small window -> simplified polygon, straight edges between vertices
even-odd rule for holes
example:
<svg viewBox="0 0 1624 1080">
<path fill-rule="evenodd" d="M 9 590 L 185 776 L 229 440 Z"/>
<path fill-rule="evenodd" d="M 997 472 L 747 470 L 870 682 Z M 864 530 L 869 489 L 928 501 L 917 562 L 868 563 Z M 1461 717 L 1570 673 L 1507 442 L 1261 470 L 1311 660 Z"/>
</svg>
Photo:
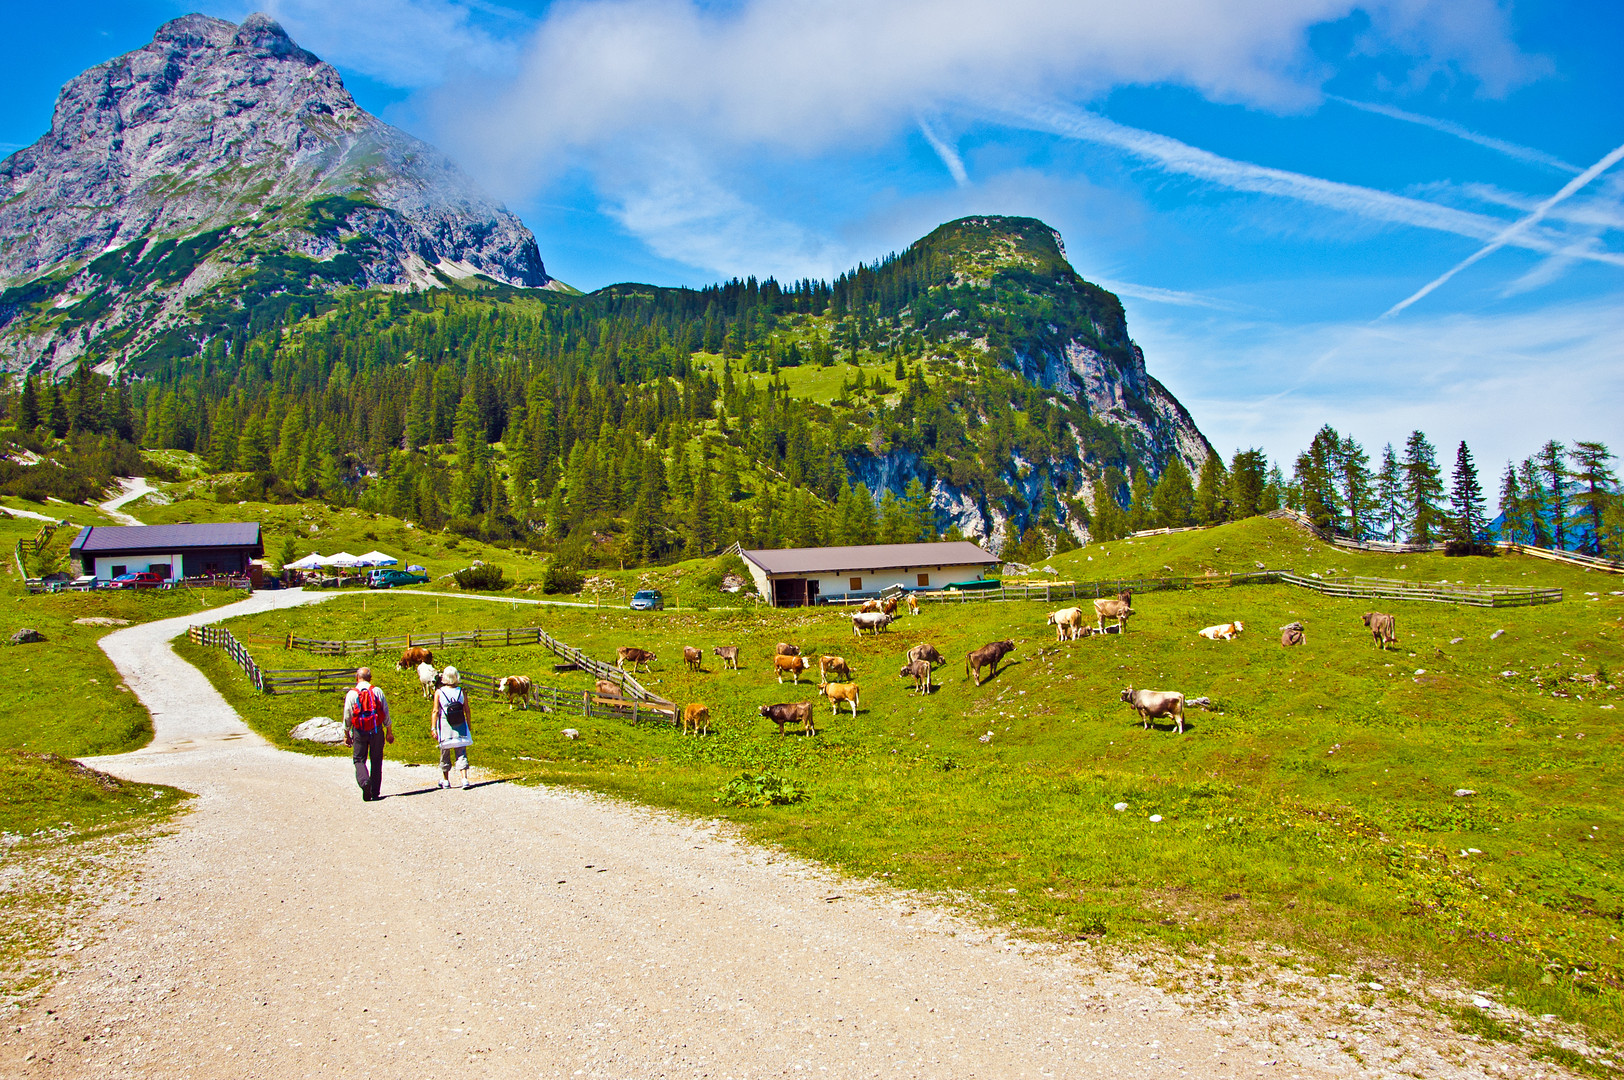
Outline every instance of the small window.
<svg viewBox="0 0 1624 1080">
<path fill-rule="evenodd" d="M 919 573 L 917 576 L 917 585 L 920 587 L 929 587 L 929 577 L 928 573 Z"/>
<path fill-rule="evenodd" d="M 150 564 L 148 570 L 155 574 L 161 579 L 168 580 L 171 575 L 171 564 Z"/>
<path fill-rule="evenodd" d="M 860 591 L 862 588 L 862 578 L 853 576 L 849 580 L 849 586 L 851 591 Z"/>
<path fill-rule="evenodd" d="M 113 577 L 123 576 L 127 572 L 127 567 L 124 565 L 114 565 L 110 567 L 110 575 Z"/>
</svg>

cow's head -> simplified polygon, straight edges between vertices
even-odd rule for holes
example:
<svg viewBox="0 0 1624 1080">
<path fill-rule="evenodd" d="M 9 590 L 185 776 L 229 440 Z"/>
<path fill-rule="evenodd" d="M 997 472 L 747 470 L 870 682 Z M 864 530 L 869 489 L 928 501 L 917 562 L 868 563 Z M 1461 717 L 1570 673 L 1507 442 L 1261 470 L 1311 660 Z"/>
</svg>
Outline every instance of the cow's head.
<svg viewBox="0 0 1624 1080">
<path fill-rule="evenodd" d="M 1135 692 L 1133 688 L 1130 686 L 1120 694 L 1120 700 L 1127 703 L 1133 703 L 1133 696 Z"/>
</svg>

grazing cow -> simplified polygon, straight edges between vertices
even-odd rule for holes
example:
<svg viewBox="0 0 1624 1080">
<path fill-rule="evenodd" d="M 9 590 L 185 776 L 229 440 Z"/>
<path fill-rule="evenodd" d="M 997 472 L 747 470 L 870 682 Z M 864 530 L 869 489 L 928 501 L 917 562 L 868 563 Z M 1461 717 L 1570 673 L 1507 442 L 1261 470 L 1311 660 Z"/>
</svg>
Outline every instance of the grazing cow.
<svg viewBox="0 0 1624 1080">
<path fill-rule="evenodd" d="M 439 671 L 432 664 L 424 662 L 417 665 L 417 674 L 425 698 L 432 697 L 434 692 L 440 685 Z"/>
<path fill-rule="evenodd" d="M 1098 632 L 1104 633 L 1104 620 L 1108 618 L 1115 618 L 1119 627 L 1124 631 L 1127 618 L 1134 614 L 1130 602 L 1120 596 L 1114 599 L 1094 599 L 1093 604 L 1097 619 Z"/>
<path fill-rule="evenodd" d="M 433 654 L 431 649 L 420 647 L 410 647 L 403 652 L 397 666 L 401 671 L 411 670 L 424 663 L 433 664 Z"/>
<path fill-rule="evenodd" d="M 680 721 L 680 731 L 685 734 L 691 729 L 696 736 L 702 733 L 709 734 L 709 727 L 710 715 L 708 707 L 699 703 L 691 703 L 684 706 Z"/>
<path fill-rule="evenodd" d="M 847 661 L 842 657 L 838 656 L 822 655 L 819 660 L 820 681 L 827 681 L 830 674 L 838 674 L 848 679 L 852 676 Z"/>
<path fill-rule="evenodd" d="M 865 613 L 878 612 L 882 610 L 882 602 L 878 599 L 870 599 L 863 602 L 858 609 L 858 613 Z"/>
<path fill-rule="evenodd" d="M 921 693 L 928 696 L 932 690 L 932 680 L 933 668 L 928 661 L 921 659 L 910 659 L 908 663 L 904 664 L 899 672 L 899 677 L 910 677 L 914 679 L 914 692 Z"/>
<path fill-rule="evenodd" d="M 1134 690 L 1131 686 L 1122 692 L 1121 700 L 1135 709 L 1141 716 L 1144 728 L 1149 729 L 1151 719 L 1169 717 L 1176 721 L 1178 734 L 1184 732 L 1184 696 L 1181 692 Z"/>
<path fill-rule="evenodd" d="M 514 702 L 518 702 L 521 708 L 527 709 L 532 693 L 532 680 L 526 676 L 507 676 L 499 680 L 496 688 L 498 693 L 508 701 L 511 709 Z"/>
<path fill-rule="evenodd" d="M 739 646 L 717 646 L 712 649 L 713 655 L 723 659 L 725 666 L 737 670 L 739 650 Z"/>
<path fill-rule="evenodd" d="M 852 621 L 854 636 L 859 636 L 863 630 L 872 630 L 876 635 L 887 627 L 892 620 L 892 616 L 879 612 L 872 612 L 866 613 L 860 612 L 852 615 Z"/>
<path fill-rule="evenodd" d="M 648 664 L 657 660 L 657 656 L 652 652 L 641 648 L 624 646 L 617 649 L 617 668 L 624 670 L 624 664 L 629 661 L 633 664 L 635 670 L 640 666 L 646 673 L 649 669 Z"/>
<path fill-rule="evenodd" d="M 783 642 L 778 642 L 775 648 L 775 656 L 799 656 L 801 653 L 799 647 Z"/>
<path fill-rule="evenodd" d="M 1232 640 L 1245 629 L 1240 621 L 1233 622 L 1206 627 L 1199 631 L 1199 635 L 1210 640 Z"/>
<path fill-rule="evenodd" d="M 927 643 L 921 643 L 909 649 L 906 656 L 909 661 L 922 660 L 934 667 L 945 662 L 945 657 L 938 651 L 934 645 Z"/>
<path fill-rule="evenodd" d="M 795 656 L 775 656 L 774 661 L 778 682 L 782 684 L 782 677 L 786 672 L 791 674 L 794 682 L 798 684 L 799 674 L 807 669 L 808 665 L 805 657 Z"/>
<path fill-rule="evenodd" d="M 814 712 L 811 702 L 786 703 L 758 706 L 759 714 L 777 725 L 781 736 L 785 734 L 785 724 L 799 723 L 803 725 L 803 734 L 816 735 Z"/>
<path fill-rule="evenodd" d="M 891 597 L 881 601 L 879 608 L 884 614 L 894 617 L 902 602 L 899 597 Z"/>
<path fill-rule="evenodd" d="M 622 686 L 610 680 L 599 679 L 595 681 L 595 693 L 597 697 L 612 698 L 624 698 L 624 692 Z"/>
<path fill-rule="evenodd" d="M 915 615 L 919 615 L 919 603 L 916 597 L 911 592 L 904 597 L 905 602 L 908 607 L 911 614 Z"/>
<path fill-rule="evenodd" d="M 683 655 L 685 663 L 690 671 L 701 671 L 701 659 L 702 655 L 699 649 L 689 646 L 683 646 Z"/>
<path fill-rule="evenodd" d="M 1396 616 L 1375 612 L 1367 612 L 1362 616 L 1363 622 L 1371 631 L 1374 643 L 1385 651 L 1388 644 L 1396 642 Z"/>
<path fill-rule="evenodd" d="M 1015 649 L 1013 640 L 1006 640 L 989 643 L 969 653 L 966 659 L 966 673 L 968 678 L 973 668 L 977 687 L 982 684 L 981 669 L 986 666 L 991 666 L 991 673 L 988 678 L 996 677 L 998 662 Z"/>
<path fill-rule="evenodd" d="M 1047 623 L 1056 627 L 1056 641 L 1072 640 L 1079 636 L 1083 621 L 1083 610 L 1076 606 L 1061 609 L 1050 614 Z"/>
<path fill-rule="evenodd" d="M 1296 621 L 1281 628 L 1281 644 L 1285 647 L 1291 647 L 1301 645 L 1305 642 L 1305 629 L 1300 621 Z"/>
<path fill-rule="evenodd" d="M 819 694 L 829 700 L 833 714 L 838 715 L 838 704 L 843 701 L 849 704 L 854 719 L 860 702 L 859 686 L 855 682 L 847 683 L 839 683 L 819 682 Z"/>
</svg>

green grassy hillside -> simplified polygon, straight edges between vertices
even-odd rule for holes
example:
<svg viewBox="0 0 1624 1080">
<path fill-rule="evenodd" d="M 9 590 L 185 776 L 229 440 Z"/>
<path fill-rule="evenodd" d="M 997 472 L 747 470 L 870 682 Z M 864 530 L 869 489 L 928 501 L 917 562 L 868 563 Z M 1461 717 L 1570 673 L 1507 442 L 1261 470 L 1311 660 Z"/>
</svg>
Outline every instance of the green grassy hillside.
<svg viewBox="0 0 1624 1080">
<path fill-rule="evenodd" d="M 542 609 L 404 596 L 356 598 L 238 621 L 260 632 L 349 637 L 413 630 L 535 625 L 604 658 L 622 643 L 652 647 L 661 657 L 647 682 L 677 701 L 708 703 L 717 734 L 696 740 L 667 729 L 478 706 L 475 762 L 515 777 L 579 785 L 689 812 L 728 815 L 760 838 L 861 874 L 880 874 L 899 884 L 965 894 L 1032 927 L 1069 937 L 1156 938 L 1176 944 L 1287 940 L 1364 970 L 1405 962 L 1504 987 L 1508 1002 L 1621 1033 L 1617 924 L 1624 900 L 1614 868 L 1624 816 L 1615 802 L 1621 737 L 1610 678 L 1623 662 L 1624 598 L 1608 595 L 1619 581 L 1521 558 L 1470 560 L 1344 555 L 1277 522 L 1254 522 L 1097 549 L 1061 562 L 1130 573 L 1216 561 L 1224 569 L 1294 557 L 1295 569 L 1558 583 L 1569 591 L 1562 605 L 1496 611 L 1416 603 L 1398 607 L 1399 649 L 1376 651 L 1358 616 L 1368 605 L 1280 585 L 1139 595 L 1128 634 L 1056 645 L 1041 604 L 932 604 L 882 637 L 853 638 L 844 612 L 829 610 L 639 614 L 618 610 Z M 777 685 L 768 658 L 777 640 L 848 657 L 864 690 L 858 717 L 827 718 L 817 738 L 779 738 L 754 709 L 769 701 L 817 700 L 815 686 Z M 257 728 L 283 745 L 294 722 L 339 709 L 337 697 L 259 698 L 216 659 L 210 666 Z M 1126 684 L 1210 696 L 1216 711 L 1191 711 L 1186 734 L 1143 729 L 1117 695 Z M 583 676 L 553 673 L 551 655 L 528 649 L 448 650 L 437 662 L 580 688 Z M 392 670 L 389 656 L 371 659 L 401 716 L 397 761 L 433 760 L 414 681 Z M 722 784 L 744 771 L 780 774 L 811 792 L 798 805 L 746 810 L 715 801 Z M 932 640 L 950 659 L 929 699 L 912 696 L 896 673 L 906 646 Z M 979 689 L 962 672 L 966 650 L 1005 635 L 1018 641 L 1013 665 Z M 267 667 L 332 665 L 307 653 L 257 650 Z M 1237 618 L 1249 628 L 1236 642 L 1207 642 L 1195 630 Z M 708 652 L 717 643 L 743 646 L 745 670 L 725 672 Z M 1296 619 L 1307 625 L 1307 645 L 1287 651 L 1274 628 Z M 685 642 L 705 650 L 705 671 L 689 674 L 677 659 Z"/>
</svg>

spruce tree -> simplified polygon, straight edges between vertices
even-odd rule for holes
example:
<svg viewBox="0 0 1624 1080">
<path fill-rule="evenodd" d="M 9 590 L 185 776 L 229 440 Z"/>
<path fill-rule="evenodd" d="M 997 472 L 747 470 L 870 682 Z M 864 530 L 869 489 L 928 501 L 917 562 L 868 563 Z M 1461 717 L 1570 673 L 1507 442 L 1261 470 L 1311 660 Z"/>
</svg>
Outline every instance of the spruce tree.
<svg viewBox="0 0 1624 1080">
<path fill-rule="evenodd" d="M 1544 486 L 1541 472 L 1533 458 L 1528 458 L 1521 463 L 1518 472 L 1526 518 L 1526 543 L 1540 547 L 1551 547 L 1552 538 L 1546 511 L 1548 494 Z"/>
<path fill-rule="evenodd" d="M 1372 521 L 1379 535 L 1384 532 L 1389 542 L 1396 542 L 1402 525 L 1408 518 L 1408 510 L 1404 495 L 1403 474 L 1392 444 L 1388 442 L 1383 449 L 1380 465 L 1375 475 L 1375 507 Z"/>
<path fill-rule="evenodd" d="M 1227 476 L 1228 519 L 1238 521 L 1259 514 L 1262 494 L 1266 481 L 1266 457 L 1261 449 L 1253 448 L 1246 450 L 1237 450 L 1231 460 Z"/>
<path fill-rule="evenodd" d="M 1215 450 L 1210 449 L 1201 470 L 1195 498 L 1198 523 L 1204 525 L 1215 525 L 1227 520 L 1227 502 L 1225 492 L 1227 485 L 1227 474 L 1222 460 Z"/>
<path fill-rule="evenodd" d="M 1374 478 L 1370 472 L 1368 455 L 1356 440 L 1349 436 L 1340 440 L 1337 449 L 1337 465 L 1345 514 L 1344 525 L 1347 535 L 1361 541 L 1371 534 L 1375 509 Z"/>
<path fill-rule="evenodd" d="M 1486 526 L 1485 501 L 1476 468 L 1466 443 L 1462 440 L 1458 447 L 1453 474 L 1450 500 L 1452 533 L 1456 540 L 1471 545 L 1482 543 Z"/>
<path fill-rule="evenodd" d="M 1568 510 L 1568 483 L 1572 476 L 1566 464 L 1567 452 L 1560 442 L 1550 439 L 1535 455 L 1535 465 L 1543 480 L 1548 501 L 1543 509 L 1544 516 L 1549 519 L 1555 548 L 1560 551 L 1566 551 L 1566 522 Z"/>
<path fill-rule="evenodd" d="M 46 378 L 46 392 L 42 411 L 45 423 L 53 435 L 59 438 L 66 436 L 71 426 L 66 404 L 56 384 L 47 373 Z M 173 394 L 166 396 L 172 401 Z"/>
<path fill-rule="evenodd" d="M 905 491 L 904 500 L 910 524 L 909 540 L 913 542 L 929 542 L 936 539 L 935 515 L 929 493 L 918 476 L 911 478 Z"/>
<path fill-rule="evenodd" d="M 1178 455 L 1173 455 L 1154 490 L 1152 500 L 1155 510 L 1156 527 L 1173 528 L 1185 527 L 1194 523 L 1195 505 L 1195 493 L 1192 487 L 1188 469 Z"/>
<path fill-rule="evenodd" d="M 1143 468 L 1138 466 L 1135 470 L 1130 488 L 1130 505 L 1128 513 L 1127 531 L 1131 533 L 1150 528 L 1154 517 L 1154 510 L 1152 504 L 1152 491 L 1149 479 Z"/>
<path fill-rule="evenodd" d="M 1501 523 L 1498 536 L 1503 542 L 1524 543 L 1527 537 L 1528 528 L 1525 502 L 1515 466 L 1508 461 L 1501 482 L 1499 500 Z"/>
<path fill-rule="evenodd" d="M 23 432 L 31 432 L 40 425 L 42 416 L 39 397 L 33 376 L 24 374 L 17 415 L 17 429 Z"/>
<path fill-rule="evenodd" d="M 1607 464 L 1614 457 L 1604 443 L 1592 441 L 1576 441 L 1571 456 L 1574 466 L 1572 474 L 1577 486 L 1570 498 L 1575 524 L 1581 524 L 1589 530 L 1589 536 L 1584 548 L 1598 555 L 1601 551 L 1605 516 L 1610 503 L 1618 501 L 1617 478 Z"/>
<path fill-rule="evenodd" d="M 1298 508 L 1308 516 L 1312 524 L 1321 529 L 1332 529 L 1340 524 L 1341 498 L 1337 488 L 1339 435 L 1327 424 L 1313 438 L 1308 449 L 1299 454 L 1295 466 L 1294 478 L 1300 504 Z"/>
<path fill-rule="evenodd" d="M 1445 516 L 1441 508 L 1443 485 L 1434 449 L 1422 432 L 1416 430 L 1406 439 L 1404 455 L 1401 465 L 1405 498 L 1409 509 L 1409 538 L 1412 543 L 1427 544 L 1435 542 L 1443 529 Z"/>
</svg>

